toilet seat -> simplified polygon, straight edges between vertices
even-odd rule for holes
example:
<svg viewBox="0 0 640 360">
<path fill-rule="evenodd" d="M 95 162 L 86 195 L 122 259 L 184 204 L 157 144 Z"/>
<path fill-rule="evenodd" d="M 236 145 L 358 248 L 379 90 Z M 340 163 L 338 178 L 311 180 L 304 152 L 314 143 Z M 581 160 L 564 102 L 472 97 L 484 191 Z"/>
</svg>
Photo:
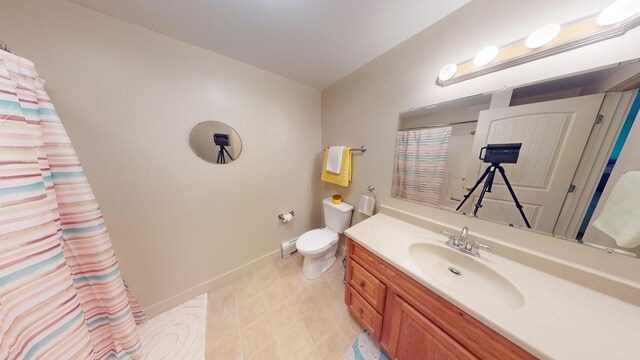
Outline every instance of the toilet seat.
<svg viewBox="0 0 640 360">
<path fill-rule="evenodd" d="M 296 243 L 296 249 L 302 253 L 310 254 L 319 253 L 329 249 L 329 247 L 337 242 L 339 237 L 337 233 L 330 229 L 326 228 L 322 228 L 309 231 L 300 236 Z"/>
</svg>

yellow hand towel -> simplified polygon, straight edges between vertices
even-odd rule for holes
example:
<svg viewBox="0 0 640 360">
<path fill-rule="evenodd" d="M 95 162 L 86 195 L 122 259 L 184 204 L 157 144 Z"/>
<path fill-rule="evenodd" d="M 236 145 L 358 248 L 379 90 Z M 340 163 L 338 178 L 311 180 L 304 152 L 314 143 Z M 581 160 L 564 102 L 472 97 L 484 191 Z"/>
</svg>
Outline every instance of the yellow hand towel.
<svg viewBox="0 0 640 360">
<path fill-rule="evenodd" d="M 351 148 L 345 147 L 342 154 L 341 167 L 339 174 L 334 174 L 326 171 L 326 166 L 329 150 L 325 151 L 321 177 L 322 181 L 333 183 L 342 186 L 347 187 L 352 179 L 351 164 Z"/>
</svg>

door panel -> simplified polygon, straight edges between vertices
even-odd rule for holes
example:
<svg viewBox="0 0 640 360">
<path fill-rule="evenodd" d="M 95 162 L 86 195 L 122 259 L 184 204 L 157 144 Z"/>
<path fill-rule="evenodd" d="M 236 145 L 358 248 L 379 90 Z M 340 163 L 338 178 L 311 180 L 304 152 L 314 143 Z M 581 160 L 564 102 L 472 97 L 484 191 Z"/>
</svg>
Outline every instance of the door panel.
<svg viewBox="0 0 640 360">
<path fill-rule="evenodd" d="M 472 153 L 468 176 L 469 182 L 479 178 L 488 166 L 478 159 L 479 150 L 488 144 L 503 143 L 523 143 L 517 164 L 503 164 L 506 175 L 514 190 L 533 228 L 539 231 L 552 233 L 570 184 L 577 167 L 605 94 L 593 95 L 497 109 L 493 109 L 480 112 Z M 482 207 L 478 212 L 478 217 L 525 226 L 501 176 L 498 172 L 495 177 L 492 193 L 487 193 Z M 469 212 L 477 200 L 481 190 L 481 185 L 465 205 L 465 211 Z"/>
</svg>

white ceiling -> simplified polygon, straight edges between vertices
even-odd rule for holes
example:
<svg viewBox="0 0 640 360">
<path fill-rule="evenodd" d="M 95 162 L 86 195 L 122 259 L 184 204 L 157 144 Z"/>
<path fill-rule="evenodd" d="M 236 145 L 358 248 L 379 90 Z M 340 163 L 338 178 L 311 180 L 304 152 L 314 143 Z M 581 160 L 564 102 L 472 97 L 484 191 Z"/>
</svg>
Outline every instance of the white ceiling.
<svg viewBox="0 0 640 360">
<path fill-rule="evenodd" d="M 189 43 L 208 49 L 240 61 L 314 87 L 323 88 L 337 81 L 440 19 L 470 0 L 215 0 L 70 0 L 76 3 Z"/>
</svg>

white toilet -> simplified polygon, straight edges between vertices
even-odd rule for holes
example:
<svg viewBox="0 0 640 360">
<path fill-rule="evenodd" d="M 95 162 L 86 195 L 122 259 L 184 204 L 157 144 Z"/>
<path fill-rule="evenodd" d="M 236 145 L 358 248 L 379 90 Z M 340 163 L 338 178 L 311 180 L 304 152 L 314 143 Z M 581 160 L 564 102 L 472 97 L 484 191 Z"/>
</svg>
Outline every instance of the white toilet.
<svg viewBox="0 0 640 360">
<path fill-rule="evenodd" d="M 324 228 L 311 230 L 303 234 L 296 242 L 296 248 L 304 258 L 302 271 L 304 276 L 311 280 L 318 278 L 335 263 L 339 237 L 350 225 L 351 218 L 354 206 L 344 202 L 335 205 L 330 197 L 323 200 L 324 217 L 326 226 Z"/>
</svg>

